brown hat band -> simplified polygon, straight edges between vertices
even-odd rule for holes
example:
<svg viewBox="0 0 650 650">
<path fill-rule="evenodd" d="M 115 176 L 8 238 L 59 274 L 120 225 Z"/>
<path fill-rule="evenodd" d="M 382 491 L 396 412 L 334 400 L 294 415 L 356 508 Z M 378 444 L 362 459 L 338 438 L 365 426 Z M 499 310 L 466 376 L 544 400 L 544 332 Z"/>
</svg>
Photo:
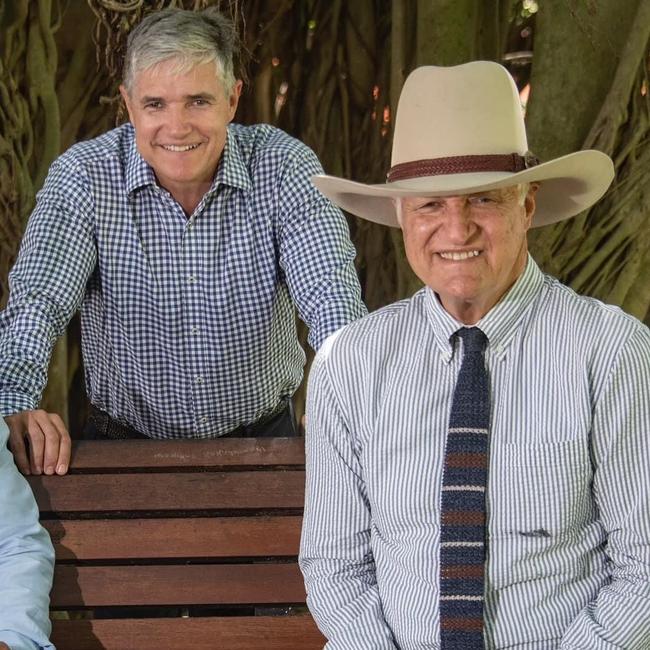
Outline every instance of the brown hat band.
<svg viewBox="0 0 650 650">
<path fill-rule="evenodd" d="M 516 173 L 539 164 L 539 160 L 532 153 L 528 152 L 523 156 L 516 153 L 506 154 L 468 155 L 418 160 L 399 164 L 392 166 L 387 175 L 387 182 L 427 176 L 480 172 L 509 172 Z"/>
</svg>

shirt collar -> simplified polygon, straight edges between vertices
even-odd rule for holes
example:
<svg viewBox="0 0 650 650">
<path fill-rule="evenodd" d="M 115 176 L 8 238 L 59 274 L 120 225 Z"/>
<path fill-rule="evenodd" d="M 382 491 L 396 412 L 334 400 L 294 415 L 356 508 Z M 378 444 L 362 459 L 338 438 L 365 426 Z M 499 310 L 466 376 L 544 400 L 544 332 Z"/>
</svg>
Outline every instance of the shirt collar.
<svg viewBox="0 0 650 650">
<path fill-rule="evenodd" d="M 217 172 L 210 192 L 214 191 L 219 185 L 226 185 L 241 189 L 245 191 L 252 191 L 252 184 L 248 167 L 244 158 L 244 154 L 231 128 L 232 127 L 228 127 L 224 149 L 220 162 L 217 168 Z"/>
<path fill-rule="evenodd" d="M 207 195 L 214 193 L 219 185 L 227 185 L 247 191 L 253 190 L 249 172 L 245 162 L 243 154 L 235 137 L 228 127 L 223 154 L 217 168 L 217 172 L 211 187 Z M 126 161 L 126 190 L 129 194 L 142 187 L 157 184 L 154 171 L 142 157 L 137 149 L 135 138 L 135 132 L 132 125 L 128 125 L 131 140 L 128 149 Z"/>
<path fill-rule="evenodd" d="M 133 125 L 129 124 L 125 126 L 129 131 L 130 142 L 127 146 L 125 180 L 126 193 L 130 195 L 138 189 L 145 186 L 156 185 L 156 180 L 154 171 L 141 156 L 137 149 Z"/>
<path fill-rule="evenodd" d="M 490 349 L 498 356 L 503 355 L 530 306 L 542 290 L 544 276 L 534 260 L 528 255 L 527 264 L 523 272 L 512 287 L 490 311 L 476 324 L 488 337 Z M 427 310 L 433 329 L 434 338 L 444 361 L 449 362 L 453 355 L 453 344 L 450 340 L 452 335 L 461 327 L 466 326 L 449 314 L 443 307 L 434 291 L 426 286 L 426 298 Z"/>
</svg>

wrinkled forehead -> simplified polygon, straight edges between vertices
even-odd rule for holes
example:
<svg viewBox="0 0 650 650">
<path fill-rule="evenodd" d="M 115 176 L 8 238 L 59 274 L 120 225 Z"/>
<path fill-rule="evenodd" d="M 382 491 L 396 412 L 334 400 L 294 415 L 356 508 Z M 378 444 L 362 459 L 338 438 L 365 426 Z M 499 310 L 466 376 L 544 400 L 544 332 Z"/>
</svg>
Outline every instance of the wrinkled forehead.
<svg viewBox="0 0 650 650">
<path fill-rule="evenodd" d="M 182 59 L 170 58 L 138 71 L 133 78 L 133 84 L 127 91 L 132 99 L 140 100 L 144 97 L 170 97 L 180 94 L 190 95 L 209 94 L 216 97 L 224 94 L 227 98 L 231 89 L 226 87 L 217 64 L 213 61 L 202 63 L 191 62 Z"/>
<path fill-rule="evenodd" d="M 134 68 L 129 79 L 125 79 L 124 84 L 130 95 L 137 94 L 145 87 L 154 84 L 166 84 L 171 87 L 179 83 L 192 83 L 193 81 L 202 85 L 208 84 L 220 87 L 228 96 L 229 89 L 219 60 L 211 57 L 202 57 L 198 58 L 180 55 L 171 56 L 158 61 L 139 61 L 139 66 Z"/>
<path fill-rule="evenodd" d="M 512 185 L 504 187 L 474 192 L 468 192 L 463 194 L 453 193 L 437 193 L 427 194 L 425 193 L 420 196 L 410 196 L 398 197 L 395 202 L 400 202 L 404 205 L 410 205 L 433 199 L 449 200 L 464 199 L 483 196 L 503 200 L 507 200 L 511 198 L 517 198 L 522 190 L 521 185 Z"/>
<path fill-rule="evenodd" d="M 177 56 L 172 56 L 167 58 L 136 69 L 134 75 L 134 80 L 137 82 L 143 76 L 154 77 L 167 75 L 175 77 L 188 77 L 195 76 L 200 72 L 212 74 L 219 80 L 221 80 L 222 74 L 220 63 L 215 57 L 200 57 L 200 58 L 185 56 L 180 54 Z"/>
</svg>

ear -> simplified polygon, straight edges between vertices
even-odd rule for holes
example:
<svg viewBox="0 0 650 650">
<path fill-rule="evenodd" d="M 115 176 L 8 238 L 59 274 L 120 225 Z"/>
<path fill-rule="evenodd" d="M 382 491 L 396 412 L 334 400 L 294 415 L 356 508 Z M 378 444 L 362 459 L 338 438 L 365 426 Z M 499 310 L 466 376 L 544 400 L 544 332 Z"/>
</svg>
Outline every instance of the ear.
<svg viewBox="0 0 650 650">
<path fill-rule="evenodd" d="M 536 199 L 535 195 L 539 187 L 539 183 L 531 183 L 527 194 L 524 201 L 525 216 L 526 222 L 526 227 L 527 231 L 531 226 L 533 217 L 536 207 Z"/>
<path fill-rule="evenodd" d="M 233 120 L 236 112 L 243 87 L 243 80 L 237 80 L 234 86 L 231 94 L 229 98 L 229 122 Z"/>
<path fill-rule="evenodd" d="M 126 106 L 129 117 L 130 122 L 134 125 L 134 121 L 132 111 L 132 107 L 131 100 L 127 91 L 124 85 L 119 85 L 119 91 Z"/>
</svg>

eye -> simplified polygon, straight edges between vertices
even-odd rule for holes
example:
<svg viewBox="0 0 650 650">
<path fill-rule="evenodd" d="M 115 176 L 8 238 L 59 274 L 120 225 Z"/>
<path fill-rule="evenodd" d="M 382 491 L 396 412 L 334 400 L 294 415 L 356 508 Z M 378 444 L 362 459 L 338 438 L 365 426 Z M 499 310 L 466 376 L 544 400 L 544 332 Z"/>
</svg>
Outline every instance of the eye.
<svg viewBox="0 0 650 650">
<path fill-rule="evenodd" d="M 144 104 L 144 108 L 146 109 L 153 110 L 157 110 L 162 108 L 162 102 L 156 100 L 154 101 L 150 101 Z"/>
<path fill-rule="evenodd" d="M 196 98 L 192 101 L 192 105 L 195 106 L 199 107 L 208 106 L 210 102 L 204 98 Z"/>
<path fill-rule="evenodd" d="M 437 210 L 441 207 L 443 202 L 439 199 L 429 197 L 410 201 L 406 204 L 409 210 L 413 212 L 429 212 L 432 210 Z"/>
<path fill-rule="evenodd" d="M 431 198 L 415 207 L 416 209 L 422 211 L 430 211 L 437 210 L 441 208 L 443 204 L 443 202 L 437 199 Z"/>
<path fill-rule="evenodd" d="M 414 199 L 406 199 L 403 203 L 403 209 L 405 213 L 409 213 L 415 215 L 422 215 L 424 216 L 438 213 L 445 208 L 445 199 L 433 197 L 419 197 Z"/>
<path fill-rule="evenodd" d="M 491 195 L 476 195 L 470 197 L 470 203 L 474 205 L 491 205 L 497 202 L 495 200 Z"/>
</svg>

